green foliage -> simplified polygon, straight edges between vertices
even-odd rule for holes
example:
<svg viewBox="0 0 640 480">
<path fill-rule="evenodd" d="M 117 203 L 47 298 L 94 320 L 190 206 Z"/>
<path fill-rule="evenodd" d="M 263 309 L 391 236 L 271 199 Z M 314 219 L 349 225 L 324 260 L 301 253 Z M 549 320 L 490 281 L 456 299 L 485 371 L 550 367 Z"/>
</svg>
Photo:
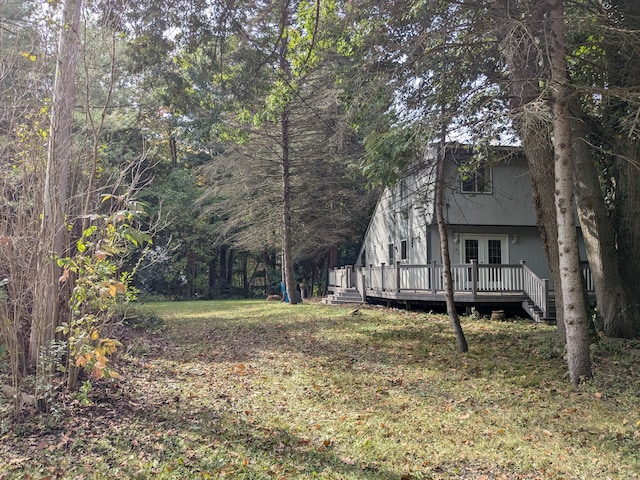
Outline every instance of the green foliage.
<svg viewBox="0 0 640 480">
<path fill-rule="evenodd" d="M 367 135 L 365 145 L 367 154 L 362 165 L 362 172 L 373 185 L 393 185 L 402 173 L 416 157 L 419 148 L 422 143 L 422 139 L 417 138 L 411 128 L 391 128 L 386 131 L 372 132 Z"/>
<path fill-rule="evenodd" d="M 220 227 L 211 216 L 203 213 L 206 203 L 198 201 L 204 190 L 199 181 L 196 169 L 175 168 L 158 177 L 154 183 L 140 192 L 139 197 L 149 204 L 149 213 L 151 217 L 158 218 L 163 227 L 156 235 L 153 247 L 146 250 L 133 284 L 146 294 L 155 294 L 168 295 L 174 298 L 186 295 L 191 286 L 187 283 L 194 281 L 190 274 L 193 270 L 206 271 L 208 264 L 215 255 L 215 243 Z"/>
<path fill-rule="evenodd" d="M 73 394 L 73 397 L 78 401 L 81 406 L 89 406 L 93 405 L 93 401 L 91 400 L 90 395 L 93 387 L 90 381 L 84 381 L 80 387 L 79 387 L 78 391 Z"/>
<path fill-rule="evenodd" d="M 100 330 L 109 320 L 110 312 L 120 302 L 129 300 L 128 293 L 131 275 L 127 272 L 118 275 L 119 261 L 131 251 L 131 246 L 138 248 L 151 243 L 151 238 L 147 233 L 139 231 L 134 225 L 135 221 L 146 213 L 139 202 L 126 202 L 126 209 L 118 209 L 114 214 L 91 217 L 94 224 L 85 229 L 80 239 L 76 243 L 76 253 L 73 257 L 59 258 L 57 262 L 64 272 L 58 281 L 62 284 L 69 282 L 72 284 L 70 302 L 71 316 L 69 322 L 64 322 L 57 329 L 68 341 L 69 359 L 66 369 L 68 374 L 68 386 L 73 389 L 77 376 L 77 369 L 83 369 L 94 378 L 117 378 L 119 374 L 108 367 L 108 359 L 121 345 L 117 340 L 100 336 Z M 114 198 L 105 196 L 103 203 Z"/>
</svg>

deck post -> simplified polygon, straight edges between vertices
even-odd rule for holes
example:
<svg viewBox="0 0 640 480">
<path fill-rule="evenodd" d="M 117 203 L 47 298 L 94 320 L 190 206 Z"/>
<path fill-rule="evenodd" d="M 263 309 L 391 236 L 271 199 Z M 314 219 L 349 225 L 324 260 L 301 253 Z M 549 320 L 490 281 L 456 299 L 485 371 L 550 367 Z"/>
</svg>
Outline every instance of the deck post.
<svg viewBox="0 0 640 480">
<path fill-rule="evenodd" d="M 436 273 L 437 269 L 436 268 L 436 264 L 435 260 L 432 260 L 431 265 L 430 279 L 431 283 L 431 290 L 434 295 L 437 291 L 437 285 L 436 280 L 437 278 Z"/>
<path fill-rule="evenodd" d="M 365 273 L 361 272 L 361 286 L 362 288 L 361 293 L 362 303 L 366 303 L 366 277 Z"/>
<path fill-rule="evenodd" d="M 472 295 L 475 299 L 478 289 L 478 264 L 477 259 L 471 259 L 471 276 L 472 286 L 471 284 Z"/>
<path fill-rule="evenodd" d="M 385 291 L 385 264 L 383 261 L 381 264 L 381 290 L 384 291 Z"/>
<path fill-rule="evenodd" d="M 400 261 L 396 261 L 396 292 L 399 293 L 401 289 L 400 286 Z"/>
</svg>

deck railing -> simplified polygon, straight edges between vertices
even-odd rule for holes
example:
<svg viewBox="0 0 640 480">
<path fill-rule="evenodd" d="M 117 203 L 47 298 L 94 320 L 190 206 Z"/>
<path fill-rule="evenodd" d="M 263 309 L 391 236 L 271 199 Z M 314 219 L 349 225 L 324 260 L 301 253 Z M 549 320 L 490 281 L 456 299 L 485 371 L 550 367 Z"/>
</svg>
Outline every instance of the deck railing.
<svg viewBox="0 0 640 480">
<path fill-rule="evenodd" d="M 540 279 L 526 264 L 523 260 L 521 263 L 524 275 L 524 286 L 523 290 L 527 297 L 542 311 L 542 318 L 546 318 L 548 316 L 550 309 L 550 283 L 548 279 Z"/>
<path fill-rule="evenodd" d="M 369 293 L 380 291 L 397 293 L 404 292 L 436 294 L 444 292 L 444 278 L 442 265 L 434 263 L 419 265 L 413 265 L 397 262 L 393 265 L 382 264 L 377 266 L 370 265 L 365 267 L 346 266 L 329 270 L 329 286 L 341 288 L 357 288 L 364 297 Z M 550 311 L 551 295 L 552 291 L 549 280 L 539 278 L 523 261 L 519 264 L 481 264 L 474 261 L 467 264 L 452 264 L 451 269 L 454 292 L 466 292 L 474 295 L 478 293 L 523 293 L 542 311 L 542 316 L 546 318 Z M 582 267 L 587 292 L 593 292 L 593 282 L 589 265 L 585 262 Z"/>
<path fill-rule="evenodd" d="M 442 266 L 434 262 L 424 265 L 411 265 L 398 262 L 392 266 L 384 264 L 377 266 L 360 267 L 359 271 L 367 277 L 366 285 L 368 289 L 386 291 L 399 291 L 426 292 L 435 293 L 444 291 L 444 276 Z M 455 264 L 451 266 L 454 291 L 461 292 L 517 292 L 523 290 L 524 278 L 521 265 L 480 265 L 474 261 L 468 264 Z"/>
<path fill-rule="evenodd" d="M 328 276 L 328 285 L 332 287 L 345 288 L 351 288 L 356 287 L 356 278 L 355 274 L 354 267 L 350 265 L 329 269 Z"/>
</svg>

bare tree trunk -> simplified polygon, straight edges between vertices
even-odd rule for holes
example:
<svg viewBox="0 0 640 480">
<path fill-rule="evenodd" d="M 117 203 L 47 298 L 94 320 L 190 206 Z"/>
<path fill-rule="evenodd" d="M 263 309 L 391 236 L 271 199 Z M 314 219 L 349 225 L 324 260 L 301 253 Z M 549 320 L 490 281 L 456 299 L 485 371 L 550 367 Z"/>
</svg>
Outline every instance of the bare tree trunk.
<svg viewBox="0 0 640 480">
<path fill-rule="evenodd" d="M 289 106 L 285 105 L 280 116 L 281 128 L 281 157 L 283 225 L 282 231 L 283 251 L 283 274 L 286 291 L 291 305 L 298 303 L 293 265 L 292 222 L 291 215 L 292 191 L 290 183 L 290 131 Z M 281 7 L 281 15 L 282 29 L 280 53 L 280 70 L 287 79 L 291 79 L 291 69 L 287 58 L 288 48 L 288 41 L 285 33 L 289 23 L 289 1 L 282 0 Z"/>
<path fill-rule="evenodd" d="M 615 239 L 623 285 L 629 300 L 622 314 L 625 319 L 632 319 L 636 333 L 640 335 L 640 283 L 637 278 L 640 267 L 640 182 L 640 144 L 637 133 L 638 121 L 636 116 L 637 106 L 632 94 L 626 99 L 610 99 L 603 115 L 606 119 L 606 123 L 613 131 L 610 140 L 615 147 L 616 157 L 614 164 L 615 186 L 614 214 L 612 221 L 616 235 Z M 607 76 L 611 86 L 631 92 L 637 87 L 640 76 L 640 54 L 637 43 L 628 37 L 614 42 L 607 48 L 606 55 L 608 66 Z M 618 19 L 622 21 L 619 25 L 621 31 L 632 35 L 640 29 L 640 20 L 637 2 L 632 0 L 616 0 L 610 2 L 618 13 Z M 630 119 L 624 120 L 625 111 L 635 117 L 629 124 Z"/>
<path fill-rule="evenodd" d="M 599 314 L 603 321 L 603 328 L 605 335 L 617 338 L 634 338 L 636 331 L 633 310 L 629 311 L 629 307 L 633 302 L 626 292 L 620 269 L 620 261 L 616 247 L 613 228 L 604 201 L 602 190 L 600 186 L 592 150 L 588 144 L 586 127 L 580 118 L 572 117 L 574 177 L 576 200 L 584 241 L 596 292 L 596 301 Z M 577 113 L 578 106 L 572 103 L 572 111 Z"/>
<path fill-rule="evenodd" d="M 217 252 L 215 252 L 208 264 L 208 298 L 212 300 L 215 296 L 215 292 L 217 280 Z"/>
<path fill-rule="evenodd" d="M 289 126 L 288 111 L 284 111 L 281 117 L 282 133 L 282 196 L 283 218 L 283 273 L 284 281 L 290 304 L 296 304 L 297 300 L 295 279 L 293 271 L 292 221 L 291 220 L 291 197 L 290 174 L 289 145 Z"/>
<path fill-rule="evenodd" d="M 60 321 L 60 303 L 65 304 L 64 299 L 60 299 L 58 281 L 60 270 L 54 256 L 65 256 L 67 239 L 65 224 L 68 211 L 68 180 L 70 168 L 72 141 L 73 115 L 76 94 L 75 83 L 80 39 L 79 34 L 82 0 L 66 0 L 64 7 L 63 20 L 58 46 L 57 61 L 54 84 L 48 154 L 43 201 L 44 209 L 41 230 L 41 260 L 38 268 L 39 278 L 37 282 L 32 325 L 29 347 L 29 360 L 32 365 L 37 365 L 39 351 L 42 346 L 49 344 L 54 337 L 56 327 Z"/>
<path fill-rule="evenodd" d="M 248 271 L 248 258 L 247 254 L 242 254 L 242 282 L 243 298 L 249 298 L 249 283 L 250 283 Z M 255 276 L 255 269 L 254 274 Z"/>
<path fill-rule="evenodd" d="M 231 293 L 233 284 L 233 280 L 234 270 L 233 268 L 234 264 L 234 250 L 230 248 L 228 257 L 227 262 L 228 264 L 227 269 L 227 273 L 226 282 L 228 286 L 229 293 Z"/>
<path fill-rule="evenodd" d="M 219 248 L 219 252 L 220 270 L 218 278 L 219 281 L 218 284 L 220 292 L 226 287 L 226 283 L 228 276 L 227 267 L 228 269 L 227 250 L 227 246 L 222 244 Z"/>
<path fill-rule="evenodd" d="M 573 162 L 571 140 L 568 80 L 564 31 L 564 9 L 562 0 L 549 0 L 549 9 L 551 24 L 551 43 L 550 47 L 551 77 L 550 89 L 552 94 L 554 160 L 556 195 L 555 193 L 558 231 L 559 262 L 563 300 L 563 307 L 567 344 L 567 360 L 571 382 L 577 386 L 583 379 L 592 377 L 589 347 L 590 343 L 587 316 L 583 293 L 583 282 L 579 258 L 574 206 Z"/>
<path fill-rule="evenodd" d="M 616 225 L 618 254 L 620 261 L 622 280 L 622 284 L 626 290 L 629 301 L 622 313 L 624 317 L 633 321 L 634 336 L 640 333 L 640 324 L 638 320 L 640 316 L 640 283 L 638 277 L 640 270 L 640 215 L 637 210 L 640 203 L 640 153 L 635 140 L 631 138 L 623 139 L 625 156 L 617 161 L 618 179 L 616 198 Z"/>
<path fill-rule="evenodd" d="M 447 310 L 456 340 L 458 352 L 463 353 L 468 351 L 468 346 L 460 321 L 455 304 L 451 268 L 451 264 L 449 252 L 447 227 L 444 217 L 443 210 L 445 183 L 445 173 L 446 147 L 444 134 L 441 139 L 440 151 L 437 156 L 436 183 L 436 200 L 435 205 L 437 222 L 439 234 L 443 268 L 445 296 Z"/>
</svg>

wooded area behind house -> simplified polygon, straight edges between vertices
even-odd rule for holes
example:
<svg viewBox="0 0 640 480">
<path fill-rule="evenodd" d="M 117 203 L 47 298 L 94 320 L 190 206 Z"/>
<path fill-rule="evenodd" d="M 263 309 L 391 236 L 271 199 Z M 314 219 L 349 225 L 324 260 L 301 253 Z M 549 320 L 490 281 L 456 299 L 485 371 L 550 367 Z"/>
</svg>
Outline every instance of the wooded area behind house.
<svg viewBox="0 0 640 480">
<path fill-rule="evenodd" d="M 640 330 L 640 140 L 638 135 L 640 100 L 640 17 L 634 1 L 497 0 L 493 1 L 246 0 L 21 0 L 0 4 L 0 351 L 9 373 L 16 414 L 20 415 L 25 378 L 32 379 L 29 393 L 39 411 L 51 410 L 56 381 L 74 391 L 85 374 L 97 379 L 118 377 L 108 359 L 121 346 L 110 330 L 135 300 L 263 297 L 286 290 L 290 304 L 298 303 L 301 284 L 310 295 L 325 294 L 328 267 L 352 263 L 381 188 L 394 183 L 427 148 L 444 149 L 447 141 L 462 141 L 474 149 L 473 161 L 465 166 L 468 175 L 491 163 L 490 147 L 497 144 L 520 145 L 526 157 L 537 221 L 556 291 L 559 342 L 566 345 L 570 379 L 575 385 L 592 376 L 589 348 L 595 335 L 634 339 Z M 576 210 L 594 283 L 597 309 L 592 311 L 586 300 L 576 239 Z M 461 351 L 467 349 L 453 307 L 448 307 Z M 444 215 L 437 219 L 445 247 L 447 231 Z M 447 186 L 437 180 L 435 198 Z M 438 156 L 424 168 L 435 172 Z"/>
</svg>

